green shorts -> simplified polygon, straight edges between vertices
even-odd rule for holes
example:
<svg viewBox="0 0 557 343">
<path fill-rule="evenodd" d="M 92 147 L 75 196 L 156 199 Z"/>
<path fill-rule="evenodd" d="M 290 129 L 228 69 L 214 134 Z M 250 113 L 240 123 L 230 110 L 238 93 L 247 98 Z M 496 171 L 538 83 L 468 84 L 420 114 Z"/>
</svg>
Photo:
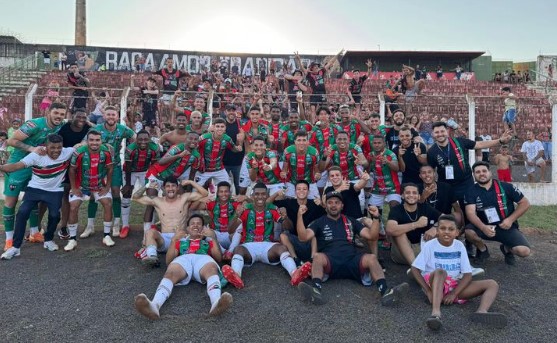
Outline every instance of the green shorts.
<svg viewBox="0 0 557 343">
<path fill-rule="evenodd" d="M 5 175 L 4 188 L 4 193 L 3 191 L 4 196 L 15 197 L 19 196 L 20 192 L 24 191 L 26 187 L 32 176 L 32 168 L 25 168 Z"/>
<path fill-rule="evenodd" d="M 119 164 L 113 166 L 113 171 L 112 178 L 111 187 L 122 187 L 123 185 L 123 172 L 121 164 Z"/>
</svg>

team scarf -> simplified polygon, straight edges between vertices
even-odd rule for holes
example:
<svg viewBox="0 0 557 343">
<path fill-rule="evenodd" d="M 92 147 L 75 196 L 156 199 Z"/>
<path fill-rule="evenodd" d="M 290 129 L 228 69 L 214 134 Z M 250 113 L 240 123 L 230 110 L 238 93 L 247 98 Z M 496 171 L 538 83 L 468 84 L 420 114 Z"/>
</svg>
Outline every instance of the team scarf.
<svg viewBox="0 0 557 343">
<path fill-rule="evenodd" d="M 499 180 L 493 180 L 493 184 L 496 194 L 498 207 L 501 218 L 501 219 L 505 219 L 508 215 L 507 201 L 507 197 L 503 187 L 502 186 Z"/>
<path fill-rule="evenodd" d="M 464 171 L 466 167 L 466 162 L 464 158 L 463 159 L 464 153 L 464 152 L 458 140 L 454 140 L 451 138 L 449 138 L 449 141 L 454 152 L 458 162 L 461 169 L 462 170 Z M 450 160 L 446 162 L 450 163 Z"/>
<path fill-rule="evenodd" d="M 346 216 L 342 214 L 341 213 L 341 217 L 343 222 L 347 240 L 349 243 L 353 243 L 353 232 L 351 229 L 352 226 L 350 222 Z"/>
</svg>

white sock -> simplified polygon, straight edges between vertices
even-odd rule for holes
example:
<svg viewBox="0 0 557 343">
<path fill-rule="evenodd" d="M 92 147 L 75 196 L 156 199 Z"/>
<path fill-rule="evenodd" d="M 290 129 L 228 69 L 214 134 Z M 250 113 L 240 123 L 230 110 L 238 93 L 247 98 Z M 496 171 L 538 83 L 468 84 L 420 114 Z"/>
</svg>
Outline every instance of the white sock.
<svg viewBox="0 0 557 343">
<path fill-rule="evenodd" d="M 280 262 L 284 269 L 285 268 L 289 275 L 292 275 L 296 269 L 296 265 L 295 262 L 292 257 L 291 257 L 289 252 L 283 252 L 280 256 Z"/>
<path fill-rule="evenodd" d="M 6 234 L 6 240 L 13 240 L 14 231 L 7 231 L 5 232 Z"/>
<path fill-rule="evenodd" d="M 232 252 L 239 244 L 241 240 L 241 229 L 235 232 L 232 237 L 230 246 L 229 246 L 228 250 Z"/>
<path fill-rule="evenodd" d="M 211 275 L 207 280 L 207 293 L 210 299 L 211 305 L 212 306 L 220 299 L 221 295 L 220 280 L 218 276 L 216 275 Z"/>
<path fill-rule="evenodd" d="M 151 226 L 151 222 L 144 222 L 143 226 L 144 234 L 149 230 L 150 230 Z"/>
<path fill-rule="evenodd" d="M 103 232 L 106 234 L 110 234 L 112 226 L 112 222 L 108 221 L 110 222 L 103 222 Z"/>
<path fill-rule="evenodd" d="M 231 262 L 231 266 L 234 271 L 241 277 L 244 264 L 244 260 L 243 256 L 239 255 L 240 254 L 235 254 L 232 258 Z"/>
<path fill-rule="evenodd" d="M 30 235 L 33 235 L 39 232 L 38 227 L 30 227 Z"/>
<path fill-rule="evenodd" d="M 114 226 L 119 226 L 120 222 L 120 218 L 119 217 L 115 217 L 117 218 L 114 218 Z"/>
<path fill-rule="evenodd" d="M 95 222 L 95 218 L 88 218 L 87 221 L 87 226 L 94 227 Z"/>
<path fill-rule="evenodd" d="M 171 295 L 174 285 L 171 280 L 167 278 L 163 278 L 160 283 L 153 298 L 153 302 L 159 309 L 169 297 Z"/>
<path fill-rule="evenodd" d="M 157 247 L 154 245 L 149 245 L 145 248 L 146 250 L 146 254 L 151 257 L 154 256 L 156 257 L 157 255 Z"/>
<path fill-rule="evenodd" d="M 68 224 L 67 226 L 70 236 L 70 237 L 74 237 L 74 240 L 77 236 L 78 223 L 74 224 Z"/>
<path fill-rule="evenodd" d="M 129 225 L 129 218 L 131 210 L 131 199 L 127 198 L 122 198 L 121 203 L 121 208 L 122 222 L 124 227 Z"/>
</svg>

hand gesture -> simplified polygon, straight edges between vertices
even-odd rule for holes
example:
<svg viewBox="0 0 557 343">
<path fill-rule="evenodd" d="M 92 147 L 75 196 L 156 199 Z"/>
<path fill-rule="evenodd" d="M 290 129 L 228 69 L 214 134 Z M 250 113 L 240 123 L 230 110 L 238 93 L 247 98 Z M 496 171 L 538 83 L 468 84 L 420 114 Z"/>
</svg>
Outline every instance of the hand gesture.
<svg viewBox="0 0 557 343">
<path fill-rule="evenodd" d="M 342 191 L 347 190 L 350 188 L 350 183 L 346 178 L 344 179 L 343 180 L 341 186 L 336 190 L 340 192 Z"/>
<path fill-rule="evenodd" d="M 239 218 L 241 216 L 245 209 L 244 205 L 243 204 L 239 204 L 236 208 L 236 214 Z"/>
<path fill-rule="evenodd" d="M 259 167 L 259 164 L 257 160 L 256 159 L 252 159 L 251 161 L 250 159 L 250 164 L 251 168 L 254 168 L 255 169 Z"/>
<path fill-rule="evenodd" d="M 324 155 L 325 157 L 329 157 L 331 155 L 332 151 L 332 150 L 331 146 L 327 146 L 329 147 L 326 147 L 324 151 Z"/>
<path fill-rule="evenodd" d="M 306 205 L 300 205 L 299 207 L 298 214 L 299 216 L 302 215 L 306 213 L 308 209 Z"/>
<path fill-rule="evenodd" d="M 499 225 L 498 224 L 499 228 L 507 230 L 508 228 L 509 230 L 513 223 L 513 222 L 507 218 L 505 218 Z"/>
<path fill-rule="evenodd" d="M 363 143 L 365 139 L 365 136 L 362 134 L 360 134 L 357 139 L 356 145 L 360 145 L 360 147 Z"/>
<path fill-rule="evenodd" d="M 214 237 L 216 235 L 214 230 L 213 230 L 206 225 L 202 228 L 201 235 L 208 237 Z"/>
<path fill-rule="evenodd" d="M 484 234 L 488 237 L 494 237 L 496 233 L 495 229 L 495 225 L 486 225 L 482 230 Z"/>
<path fill-rule="evenodd" d="M 268 164 L 264 163 L 263 166 L 263 170 L 266 171 L 270 171 L 272 169 L 270 164 Z"/>
<path fill-rule="evenodd" d="M 500 139 L 503 143 L 507 143 L 511 141 L 512 137 L 512 132 L 511 130 L 507 130 L 501 135 Z"/>
<path fill-rule="evenodd" d="M 287 213 L 286 208 L 282 207 L 278 209 L 280 210 L 279 211 L 280 215 L 283 219 L 287 218 Z"/>
<path fill-rule="evenodd" d="M 316 197 L 315 199 L 314 197 L 314 202 L 317 206 L 321 206 L 322 203 L 320 197 Z"/>
<path fill-rule="evenodd" d="M 33 152 L 41 156 L 47 155 L 46 154 L 46 148 L 43 146 L 36 146 L 38 147 L 33 147 L 31 150 L 31 152 Z"/>
<path fill-rule="evenodd" d="M 417 156 L 421 155 L 421 151 L 419 143 L 414 143 L 413 153 Z"/>
<path fill-rule="evenodd" d="M 317 181 L 321 179 L 321 174 L 320 172 L 316 172 L 314 175 L 315 182 L 316 181 Z"/>
<path fill-rule="evenodd" d="M 373 217 L 379 217 L 380 215 L 380 213 L 378 207 L 369 205 L 371 206 L 368 206 L 368 213 Z"/>
<path fill-rule="evenodd" d="M 425 216 L 421 216 L 416 222 L 416 228 L 422 228 L 426 226 L 427 226 L 428 222 L 428 218 Z"/>
<path fill-rule="evenodd" d="M 436 237 L 437 235 L 437 231 L 435 227 L 433 227 L 431 228 L 425 232 L 423 237 L 425 241 L 428 241 Z"/>
<path fill-rule="evenodd" d="M 407 149 L 402 147 L 402 145 L 398 147 L 398 156 L 401 157 L 405 154 Z M 384 157 L 386 157 L 382 155 L 382 163 L 384 163 Z"/>
<path fill-rule="evenodd" d="M 188 179 L 187 180 L 183 180 L 181 181 L 181 185 L 184 187 L 190 185 L 194 184 L 193 183 L 193 181 Z"/>
<path fill-rule="evenodd" d="M 106 195 L 110 190 L 110 186 L 108 185 L 102 188 L 101 189 L 98 193 L 100 196 Z"/>
<path fill-rule="evenodd" d="M 434 183 L 430 185 L 425 187 L 424 190 L 425 195 L 426 193 L 426 198 L 433 194 L 437 191 L 437 184 Z"/>
<path fill-rule="evenodd" d="M 287 173 L 285 171 L 281 171 L 280 174 L 280 178 L 284 180 L 287 178 Z"/>
<path fill-rule="evenodd" d="M 360 175 L 360 178 L 365 181 L 369 181 L 371 177 L 368 172 L 364 170 Z"/>
<path fill-rule="evenodd" d="M 75 189 L 71 189 L 70 194 L 73 194 L 74 196 L 82 198 L 83 197 L 83 193 L 82 193 L 81 189 L 77 188 Z"/>
<path fill-rule="evenodd" d="M 372 67 L 372 63 L 371 59 L 369 59 L 366 61 L 366 65 L 369 69 L 370 68 Z"/>
</svg>

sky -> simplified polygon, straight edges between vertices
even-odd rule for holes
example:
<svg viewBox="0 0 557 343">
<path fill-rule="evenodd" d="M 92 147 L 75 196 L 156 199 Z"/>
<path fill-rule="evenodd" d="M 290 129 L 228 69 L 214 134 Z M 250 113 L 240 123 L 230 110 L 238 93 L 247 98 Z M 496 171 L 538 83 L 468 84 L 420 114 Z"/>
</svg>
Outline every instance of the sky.
<svg viewBox="0 0 557 343">
<path fill-rule="evenodd" d="M 471 0 L 460 2 L 436 0 L 416 1 L 334 0 L 281 0 L 277 1 L 237 0 L 87 0 L 87 45 L 97 46 L 163 49 L 197 51 L 279 53 L 333 54 L 343 49 L 352 50 L 484 51 L 496 60 L 533 61 L 541 54 L 557 55 L 557 1 L 547 0 L 530 1 L 524 0 Z M 0 0 L 0 34 L 14 34 L 25 43 L 74 44 L 75 0 Z"/>
</svg>

